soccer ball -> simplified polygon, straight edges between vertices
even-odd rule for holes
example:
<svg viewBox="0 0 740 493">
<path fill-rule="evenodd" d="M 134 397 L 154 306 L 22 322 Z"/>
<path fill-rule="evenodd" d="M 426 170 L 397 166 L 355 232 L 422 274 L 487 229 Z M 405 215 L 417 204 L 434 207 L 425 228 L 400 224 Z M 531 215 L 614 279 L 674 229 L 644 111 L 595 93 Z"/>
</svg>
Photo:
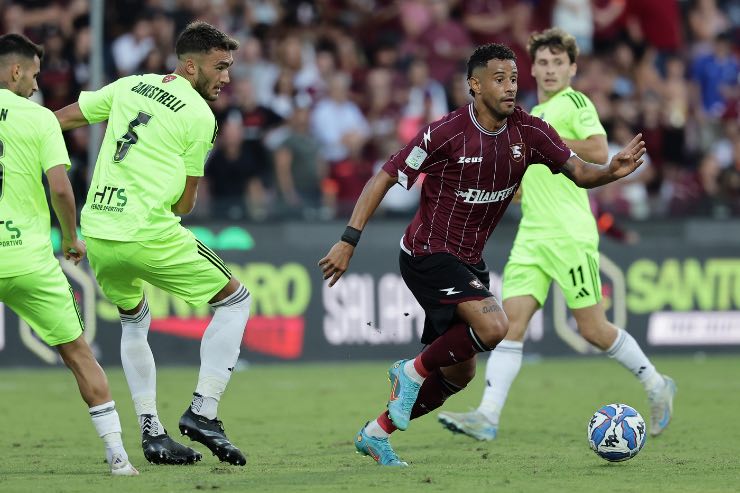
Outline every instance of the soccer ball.
<svg viewBox="0 0 740 493">
<path fill-rule="evenodd" d="M 594 413 L 588 424 L 587 437 L 591 449 L 602 458 L 611 462 L 625 461 L 635 456 L 644 446 L 646 439 L 646 428 L 644 418 L 633 408 L 624 404 L 610 404 L 602 407 Z"/>
</svg>

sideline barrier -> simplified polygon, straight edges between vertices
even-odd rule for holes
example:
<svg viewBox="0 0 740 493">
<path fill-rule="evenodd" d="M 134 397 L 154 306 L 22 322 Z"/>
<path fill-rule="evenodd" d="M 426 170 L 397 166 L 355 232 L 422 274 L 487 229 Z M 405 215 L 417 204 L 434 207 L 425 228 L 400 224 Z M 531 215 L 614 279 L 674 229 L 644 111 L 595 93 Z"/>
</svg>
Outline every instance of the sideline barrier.
<svg viewBox="0 0 740 493">
<path fill-rule="evenodd" d="M 252 293 L 252 313 L 243 341 L 241 357 L 251 361 L 325 361 L 388 360 L 417 353 L 422 347 L 418 341 L 423 327 L 423 312 L 406 288 L 398 271 L 398 243 L 406 223 L 380 223 L 369 226 L 354 256 L 350 269 L 334 288 L 327 288 L 316 265 L 344 228 L 338 224 L 300 224 L 286 225 L 212 228 L 201 225 L 191 228 L 215 249 Z M 695 244 L 677 239 L 678 230 L 661 230 L 660 235 L 644 235 L 641 242 L 631 247 L 602 240 L 602 291 L 610 319 L 627 329 L 649 353 L 740 351 L 740 248 L 733 244 Z M 146 293 L 153 318 L 149 339 L 158 364 L 196 364 L 199 360 L 199 342 L 211 314 L 207 306 L 194 308 L 168 294 L 147 286 Z M 87 328 L 85 334 L 104 365 L 119 365 L 120 326 L 116 308 L 103 298 L 86 263 L 81 269 L 63 261 L 63 267 L 76 293 Z M 597 352 L 574 332 L 574 323 L 557 288 L 553 289 L 544 308 L 532 320 L 525 351 L 549 356 Z M 60 363 L 57 353 L 40 342 L 24 322 L 0 303 L 0 366 L 40 366 Z M 500 293 L 500 276 L 516 231 L 509 225 L 502 225 L 489 242 L 485 256 L 491 271 L 494 294 Z"/>
</svg>

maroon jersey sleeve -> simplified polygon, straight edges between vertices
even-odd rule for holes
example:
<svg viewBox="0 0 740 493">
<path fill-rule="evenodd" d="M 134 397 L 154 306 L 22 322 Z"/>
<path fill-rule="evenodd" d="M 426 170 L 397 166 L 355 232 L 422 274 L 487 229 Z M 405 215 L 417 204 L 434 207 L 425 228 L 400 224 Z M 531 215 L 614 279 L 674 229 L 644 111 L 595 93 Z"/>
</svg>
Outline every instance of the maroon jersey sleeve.
<svg viewBox="0 0 740 493">
<path fill-rule="evenodd" d="M 434 172 L 440 164 L 447 161 L 446 150 L 449 142 L 448 131 L 448 126 L 444 124 L 447 116 L 423 128 L 407 145 L 394 155 L 384 164 L 383 169 L 390 175 L 397 178 L 397 182 L 409 190 L 422 173 L 429 174 Z"/>
<path fill-rule="evenodd" d="M 541 119 L 525 113 L 522 120 L 522 125 L 525 129 L 527 134 L 527 141 L 531 160 L 528 162 L 534 162 L 544 164 L 549 167 L 553 173 L 558 173 L 567 160 L 574 154 L 561 139 L 558 134 L 548 123 Z"/>
</svg>

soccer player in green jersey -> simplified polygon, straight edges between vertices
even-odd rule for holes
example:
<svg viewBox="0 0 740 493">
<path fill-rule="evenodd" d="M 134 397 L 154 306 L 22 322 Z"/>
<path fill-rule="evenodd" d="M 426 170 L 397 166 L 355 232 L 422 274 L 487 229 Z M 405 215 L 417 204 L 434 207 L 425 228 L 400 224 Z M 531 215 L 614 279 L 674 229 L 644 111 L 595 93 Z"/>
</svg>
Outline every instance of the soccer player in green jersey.
<svg viewBox="0 0 740 493">
<path fill-rule="evenodd" d="M 171 439 L 157 413 L 155 362 L 147 340 L 151 317 L 143 292 L 142 282 L 148 282 L 194 305 L 209 303 L 215 312 L 202 338 L 200 371 L 194 397 L 179 421 L 180 432 L 208 447 L 220 460 L 239 466 L 247 463 L 244 454 L 227 439 L 221 421 L 217 419 L 217 407 L 237 360 L 251 302 L 248 290 L 232 275 L 222 260 L 180 224 L 178 214 L 189 214 L 195 203 L 198 184 L 217 133 L 215 118 L 206 101 L 217 100 L 222 87 L 229 82 L 229 68 L 233 62 L 232 52 L 238 48 L 238 42 L 205 22 L 190 23 L 176 39 L 177 67 L 173 74 L 149 74 L 124 77 L 96 91 L 80 93 L 78 102 L 55 112 L 64 130 L 104 121 L 108 124 L 80 222 L 88 249 L 88 258 L 103 292 L 119 309 L 122 327 L 121 359 L 141 428 L 144 455 L 151 463 L 184 464 L 200 460 L 201 454 Z"/>
<path fill-rule="evenodd" d="M 486 371 L 486 385 L 482 401 L 477 410 L 467 413 L 442 412 L 438 420 L 450 430 L 468 435 L 479 440 L 490 440 L 496 438 L 501 414 L 509 389 L 521 368 L 523 341 L 530 319 L 544 303 L 552 280 L 558 284 L 575 319 L 580 333 L 587 341 L 604 351 L 634 374 L 646 388 L 651 408 L 650 434 L 659 435 L 670 422 L 675 385 L 669 377 L 659 374 L 631 335 L 607 321 L 601 299 L 597 227 L 586 191 L 561 174 L 553 174 L 543 165 L 532 165 L 522 179 L 522 219 L 503 277 L 503 308 L 509 320 L 509 329 L 505 338 L 489 356 Z M 577 44 L 573 36 L 556 27 L 531 35 L 527 49 L 533 61 L 532 74 L 536 81 L 539 103 L 530 113 L 549 122 L 569 147 L 586 161 L 603 162 L 607 160 L 607 139 L 594 106 L 585 95 L 572 89 L 569 84 L 576 73 Z"/>
<path fill-rule="evenodd" d="M 27 99 L 38 90 L 37 79 L 44 50 L 21 34 L 0 35 L 0 253 L 0 300 L 25 320 L 45 343 L 56 348 L 64 362 L 75 376 L 83 399 L 87 404 L 94 426 L 105 443 L 107 460 L 113 475 L 137 475 L 138 471 L 131 465 L 122 443 L 120 421 L 111 396 L 106 376 L 96 360 L 82 333 L 84 328 L 72 290 L 53 252 L 50 237 L 50 216 L 41 176 L 45 172 L 49 185 L 51 201 L 62 231 L 62 249 L 66 258 L 77 263 L 86 255 L 85 245 L 76 235 L 76 210 L 72 188 L 66 173 L 70 162 L 59 125 L 51 111 Z"/>
</svg>

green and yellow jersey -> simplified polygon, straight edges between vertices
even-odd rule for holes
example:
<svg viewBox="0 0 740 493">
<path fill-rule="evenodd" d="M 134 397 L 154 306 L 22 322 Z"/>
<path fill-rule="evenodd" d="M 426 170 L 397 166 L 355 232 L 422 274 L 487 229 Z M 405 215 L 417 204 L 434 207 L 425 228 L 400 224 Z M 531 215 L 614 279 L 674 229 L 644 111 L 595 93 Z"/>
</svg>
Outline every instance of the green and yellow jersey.
<svg viewBox="0 0 740 493">
<path fill-rule="evenodd" d="M 124 77 L 94 92 L 81 92 L 79 99 L 81 111 L 90 124 L 108 120 L 106 132 L 97 160 L 92 181 L 82 213 L 82 233 L 86 237 L 123 241 L 140 241 L 165 237 L 178 227 L 180 220 L 171 210 L 184 191 L 186 176 L 203 176 L 204 163 L 216 137 L 217 129 L 214 115 L 207 103 L 185 78 L 175 75 L 146 74 Z"/>
<path fill-rule="evenodd" d="M 6 89 L 0 89 L 0 278 L 15 277 L 46 268 L 51 261 L 58 264 L 53 252 L 50 237 L 50 215 L 41 175 L 50 168 L 60 165 L 70 166 L 70 161 L 58 121 L 51 111 Z"/>
<path fill-rule="evenodd" d="M 581 241 L 598 242 L 598 233 L 586 190 L 579 187 L 563 174 L 552 174 L 545 165 L 536 164 L 529 167 L 522 180 L 522 215 L 517 240 L 524 241 L 530 238 L 569 238 Z M 545 120 L 557 131 L 562 139 L 584 140 L 593 135 L 606 135 L 593 104 L 585 95 L 568 87 L 553 96 L 547 101 L 536 106 L 531 110 L 531 114 Z"/>
</svg>

